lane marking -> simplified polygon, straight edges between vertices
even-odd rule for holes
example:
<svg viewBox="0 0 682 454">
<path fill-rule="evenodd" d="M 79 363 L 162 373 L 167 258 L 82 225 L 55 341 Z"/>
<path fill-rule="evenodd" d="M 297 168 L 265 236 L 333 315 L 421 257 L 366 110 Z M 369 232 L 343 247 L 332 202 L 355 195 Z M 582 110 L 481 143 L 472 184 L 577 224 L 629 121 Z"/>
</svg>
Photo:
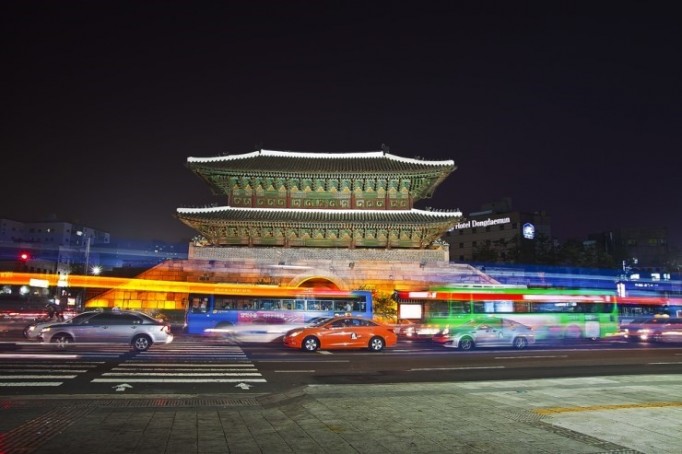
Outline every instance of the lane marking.
<svg viewBox="0 0 682 454">
<path fill-rule="evenodd" d="M 278 373 L 314 373 L 317 371 L 315 370 L 276 370 L 273 372 Z"/>
<path fill-rule="evenodd" d="M 349 363 L 351 360 L 299 360 L 294 359 L 290 360 L 254 360 L 254 362 L 261 363 L 316 363 L 320 364 L 329 363 Z"/>
<path fill-rule="evenodd" d="M 32 387 L 49 386 L 54 387 L 59 386 L 63 384 L 63 382 L 0 382 L 0 387 Z"/>
<path fill-rule="evenodd" d="M 494 357 L 494 359 L 501 359 L 499 360 L 508 359 L 529 359 L 540 358 L 544 359 L 549 358 L 566 358 L 569 356 L 567 355 L 539 355 L 537 356 L 516 356 L 498 357 Z"/>
<path fill-rule="evenodd" d="M 440 368 L 418 368 L 408 369 L 408 371 L 429 371 L 450 370 L 467 370 L 490 369 L 502 369 L 506 366 L 473 366 L 471 367 L 462 367 Z"/>
</svg>

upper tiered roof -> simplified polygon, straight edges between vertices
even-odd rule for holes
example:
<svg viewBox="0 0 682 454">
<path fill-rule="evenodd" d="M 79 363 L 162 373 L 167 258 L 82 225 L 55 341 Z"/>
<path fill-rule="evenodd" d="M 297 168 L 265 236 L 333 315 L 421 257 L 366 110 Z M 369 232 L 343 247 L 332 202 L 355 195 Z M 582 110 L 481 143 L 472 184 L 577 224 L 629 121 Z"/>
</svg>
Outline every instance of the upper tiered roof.
<svg viewBox="0 0 682 454">
<path fill-rule="evenodd" d="M 234 155 L 227 155 L 211 157 L 188 157 L 187 162 L 189 167 L 196 172 L 209 170 L 218 171 L 227 169 L 244 171 L 281 172 L 292 174 L 329 173 L 336 174 L 340 172 L 354 174 L 381 173 L 401 173 L 443 171 L 451 172 L 456 169 L 454 160 L 432 161 L 397 156 L 384 151 L 336 153 L 321 153 L 267 150 L 258 150 L 250 153 Z"/>
<path fill-rule="evenodd" d="M 209 157 L 188 157 L 187 162 L 188 167 L 201 178 L 206 181 L 216 194 L 228 192 L 226 177 L 232 176 L 255 175 L 289 178 L 307 178 L 313 176 L 357 179 L 370 177 L 383 178 L 421 178 L 430 182 L 426 186 L 420 185 L 416 198 L 429 197 L 435 189 L 456 167 L 453 160 L 433 161 L 401 157 L 382 151 L 335 153 L 322 153 L 264 150 L 258 150 L 250 153 Z"/>
</svg>

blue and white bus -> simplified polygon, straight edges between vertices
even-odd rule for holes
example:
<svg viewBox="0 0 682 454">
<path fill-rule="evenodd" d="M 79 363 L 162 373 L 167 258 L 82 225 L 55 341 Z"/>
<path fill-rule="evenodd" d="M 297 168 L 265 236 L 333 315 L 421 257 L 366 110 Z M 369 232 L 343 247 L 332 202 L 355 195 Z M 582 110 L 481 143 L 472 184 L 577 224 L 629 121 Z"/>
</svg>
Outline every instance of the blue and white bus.
<svg viewBox="0 0 682 454">
<path fill-rule="evenodd" d="M 197 293 L 189 294 L 186 316 L 186 331 L 191 334 L 201 334 L 234 326 L 249 325 L 303 325 L 315 318 L 346 314 L 372 318 L 372 291 L 348 291 L 308 288 L 296 288 L 262 285 L 238 286 L 215 293 L 207 294 Z"/>
</svg>

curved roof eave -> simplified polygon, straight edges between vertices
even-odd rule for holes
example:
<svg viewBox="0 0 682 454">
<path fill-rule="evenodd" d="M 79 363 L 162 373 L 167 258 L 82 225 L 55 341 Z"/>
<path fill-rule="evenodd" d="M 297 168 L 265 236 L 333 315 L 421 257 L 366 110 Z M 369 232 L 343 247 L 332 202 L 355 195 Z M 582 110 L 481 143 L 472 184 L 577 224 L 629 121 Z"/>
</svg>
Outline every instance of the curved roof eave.
<svg viewBox="0 0 682 454">
<path fill-rule="evenodd" d="M 243 154 L 208 157 L 187 157 L 187 163 L 206 163 L 232 161 L 252 158 L 260 156 L 266 156 L 284 158 L 327 159 L 344 159 L 373 158 L 380 159 L 382 158 L 398 162 L 414 164 L 429 165 L 441 167 L 444 166 L 455 166 L 454 160 L 433 161 L 402 157 L 382 151 L 335 153 L 324 153 L 285 151 L 268 150 L 257 150 L 252 152 Z"/>
<path fill-rule="evenodd" d="M 345 210 L 341 209 L 337 210 L 319 209 L 302 209 L 288 208 L 284 209 L 276 208 L 247 208 L 224 206 L 218 207 L 196 208 L 177 208 L 177 213 L 186 215 L 197 214 L 197 215 L 224 212 L 239 212 L 243 213 L 252 212 L 275 213 L 295 213 L 310 214 L 315 213 L 347 215 L 348 214 L 396 214 L 413 213 L 423 216 L 439 218 L 450 218 L 454 216 L 462 216 L 461 211 L 432 211 L 415 209 L 405 210 Z"/>
</svg>

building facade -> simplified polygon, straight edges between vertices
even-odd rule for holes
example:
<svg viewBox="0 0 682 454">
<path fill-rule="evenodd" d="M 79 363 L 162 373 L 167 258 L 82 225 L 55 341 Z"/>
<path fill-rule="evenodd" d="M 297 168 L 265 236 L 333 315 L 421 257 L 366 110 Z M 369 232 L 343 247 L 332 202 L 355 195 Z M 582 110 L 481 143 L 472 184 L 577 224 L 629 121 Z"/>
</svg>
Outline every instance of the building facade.
<svg viewBox="0 0 682 454">
<path fill-rule="evenodd" d="M 439 184 L 456 169 L 453 161 L 427 161 L 392 155 L 387 150 L 357 153 L 313 153 L 260 150 L 250 153 L 202 158 L 190 157 L 187 161 L 188 168 L 226 202 L 221 206 L 176 209 L 177 218 L 198 232 L 189 247 L 188 259 L 167 261 L 137 276 L 146 279 L 214 283 L 269 284 L 290 287 L 320 287 L 344 290 L 369 289 L 390 294 L 396 289 L 423 289 L 446 282 L 495 283 L 474 266 L 449 263 L 448 244 L 439 238 L 461 220 L 461 211 L 418 210 L 414 208 L 415 202 L 432 196 Z M 89 302 L 89 306 L 114 306 L 147 309 L 179 309 L 185 307 L 187 295 L 155 292 L 138 292 L 112 290 Z"/>
<path fill-rule="evenodd" d="M 455 168 L 454 161 L 426 161 L 395 156 L 385 151 L 356 153 L 313 153 L 261 150 L 252 153 L 205 158 L 188 158 L 188 167 L 207 183 L 214 193 L 225 197 L 226 204 L 220 207 L 198 208 L 178 208 L 177 217 L 201 235 L 206 246 L 245 246 L 371 248 L 430 248 L 437 239 L 461 217 L 460 211 L 427 211 L 414 209 L 414 203 L 433 194 L 436 188 Z"/>
<path fill-rule="evenodd" d="M 533 247 L 538 238 L 544 238 L 551 241 L 551 218 L 546 212 L 524 212 L 513 210 L 511 199 L 507 198 L 483 205 L 480 211 L 469 213 L 465 220 L 456 224 L 442 237 L 449 245 L 449 256 L 451 261 L 462 262 L 482 261 L 489 262 L 507 262 L 512 260 L 511 255 L 515 249 L 523 247 Z"/>
<path fill-rule="evenodd" d="M 6 270 L 19 270 L 38 273 L 53 273 L 67 275 L 75 270 L 82 272 L 85 267 L 99 265 L 98 247 L 110 244 L 110 233 L 73 223 L 52 221 L 38 222 L 23 222 L 6 219 L 0 219 L 0 249 L 2 253 L 2 268 Z"/>
</svg>

